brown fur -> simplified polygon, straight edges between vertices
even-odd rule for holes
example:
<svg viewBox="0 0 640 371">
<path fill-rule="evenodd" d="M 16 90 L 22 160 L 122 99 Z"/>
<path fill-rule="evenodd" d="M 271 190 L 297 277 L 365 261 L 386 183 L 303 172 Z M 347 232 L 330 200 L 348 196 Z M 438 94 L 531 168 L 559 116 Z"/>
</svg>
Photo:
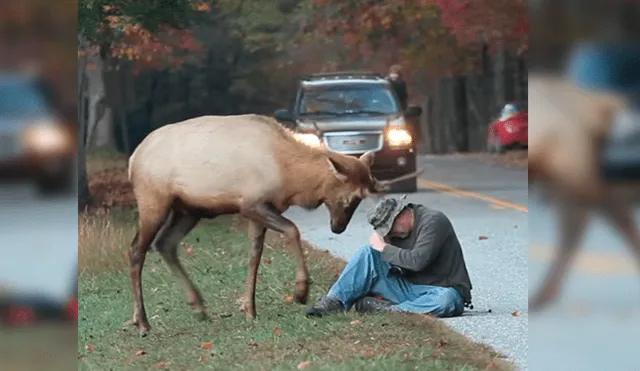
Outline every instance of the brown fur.
<svg viewBox="0 0 640 371">
<path fill-rule="evenodd" d="M 161 254 L 167 263 L 186 286 L 189 303 L 200 317 L 205 317 L 201 295 L 180 264 L 176 251 L 179 241 L 203 218 L 212 218 L 224 214 L 240 214 L 250 221 L 250 238 L 253 243 L 250 259 L 246 291 L 242 308 L 249 319 L 255 317 L 255 291 L 256 277 L 266 230 L 271 229 L 284 234 L 297 248 L 297 267 L 296 302 L 306 303 L 308 295 L 308 276 L 298 228 L 281 214 L 293 205 L 313 210 L 324 203 L 330 211 L 331 228 L 334 233 L 342 233 L 362 199 L 374 191 L 385 189 L 386 185 L 372 178 L 369 168 L 373 159 L 373 153 L 365 154 L 359 159 L 322 149 L 310 147 L 298 141 L 292 132 L 270 118 L 257 115 L 205 116 L 166 126 L 149 134 L 129 159 L 129 174 L 140 213 L 140 229 L 132 243 L 131 279 L 135 305 L 132 323 L 145 335 L 150 328 L 145 312 L 140 277 L 146 253 L 151 246 Z"/>
<path fill-rule="evenodd" d="M 591 211 L 601 211 L 625 238 L 633 249 L 640 264 L 640 233 L 633 217 L 633 206 L 640 202 L 640 183 L 620 183 L 608 182 L 600 177 L 598 167 L 604 142 L 608 137 L 614 115 L 628 106 L 626 100 L 619 96 L 580 89 L 562 78 L 532 75 L 530 79 L 530 105 L 534 110 L 529 118 L 535 120 L 529 127 L 529 174 L 542 184 L 558 208 L 560 227 L 559 251 L 539 291 L 530 301 L 530 310 L 539 310 L 557 298 L 568 266 L 578 250 Z"/>
</svg>

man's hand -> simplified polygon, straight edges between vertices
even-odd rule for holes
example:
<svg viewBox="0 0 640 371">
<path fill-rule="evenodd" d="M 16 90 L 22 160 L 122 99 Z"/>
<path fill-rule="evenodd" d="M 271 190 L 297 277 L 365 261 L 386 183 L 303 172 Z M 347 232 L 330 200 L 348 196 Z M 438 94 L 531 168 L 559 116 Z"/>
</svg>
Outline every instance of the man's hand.
<svg viewBox="0 0 640 371">
<path fill-rule="evenodd" d="M 382 236 L 381 236 L 376 232 L 374 231 L 370 238 L 369 242 L 373 249 L 382 252 L 386 244 Z"/>
</svg>

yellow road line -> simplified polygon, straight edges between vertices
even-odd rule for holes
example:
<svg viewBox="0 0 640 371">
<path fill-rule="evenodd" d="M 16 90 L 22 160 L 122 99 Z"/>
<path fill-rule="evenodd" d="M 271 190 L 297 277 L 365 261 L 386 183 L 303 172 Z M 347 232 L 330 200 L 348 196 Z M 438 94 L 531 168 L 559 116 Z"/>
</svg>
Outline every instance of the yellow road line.
<svg viewBox="0 0 640 371">
<path fill-rule="evenodd" d="M 571 265 L 570 270 L 576 269 L 583 273 L 589 273 L 599 275 L 637 275 L 640 271 L 639 267 L 635 260 L 628 256 L 622 254 L 608 253 L 584 249 L 579 251 Z M 529 259 L 540 261 L 552 261 L 559 251 L 555 248 L 549 246 L 539 245 L 534 245 L 529 247 Z"/>
<path fill-rule="evenodd" d="M 508 208 L 528 213 L 528 207 L 516 204 L 509 201 L 498 199 L 474 192 L 459 189 L 437 182 L 424 179 L 418 179 L 418 183 L 419 187 L 433 190 L 449 194 L 456 197 L 467 197 L 482 200 L 488 202 L 493 207 L 497 209 Z"/>
</svg>

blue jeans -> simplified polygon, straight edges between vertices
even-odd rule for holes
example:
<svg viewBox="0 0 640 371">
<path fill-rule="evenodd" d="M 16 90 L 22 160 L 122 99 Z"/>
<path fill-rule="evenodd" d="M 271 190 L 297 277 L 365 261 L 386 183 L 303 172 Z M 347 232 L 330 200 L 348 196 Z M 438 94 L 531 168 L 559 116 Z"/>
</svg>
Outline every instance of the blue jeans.
<svg viewBox="0 0 640 371">
<path fill-rule="evenodd" d="M 339 300 L 345 305 L 345 309 L 349 310 L 357 300 L 365 296 L 380 296 L 394 303 L 390 309 L 393 311 L 428 314 L 438 317 L 451 317 L 461 315 L 464 309 L 463 298 L 454 288 L 415 284 L 401 277 L 389 276 L 390 264 L 382 260 L 381 253 L 367 245 L 359 249 L 350 260 L 336 282 L 329 291 L 328 296 Z"/>
</svg>

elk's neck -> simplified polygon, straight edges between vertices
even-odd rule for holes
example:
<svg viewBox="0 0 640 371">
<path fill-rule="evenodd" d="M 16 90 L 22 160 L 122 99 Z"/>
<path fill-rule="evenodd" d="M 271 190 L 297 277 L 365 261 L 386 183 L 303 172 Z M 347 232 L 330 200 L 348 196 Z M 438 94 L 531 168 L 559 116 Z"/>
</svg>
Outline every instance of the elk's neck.
<svg viewBox="0 0 640 371">
<path fill-rule="evenodd" d="M 284 177 L 284 183 L 283 188 L 287 202 L 291 206 L 299 206 L 308 209 L 316 209 L 321 205 L 324 199 L 324 186 L 328 170 L 323 166 L 325 162 L 321 162 L 314 159 L 310 159 L 306 161 L 291 161 L 283 171 Z"/>
</svg>

